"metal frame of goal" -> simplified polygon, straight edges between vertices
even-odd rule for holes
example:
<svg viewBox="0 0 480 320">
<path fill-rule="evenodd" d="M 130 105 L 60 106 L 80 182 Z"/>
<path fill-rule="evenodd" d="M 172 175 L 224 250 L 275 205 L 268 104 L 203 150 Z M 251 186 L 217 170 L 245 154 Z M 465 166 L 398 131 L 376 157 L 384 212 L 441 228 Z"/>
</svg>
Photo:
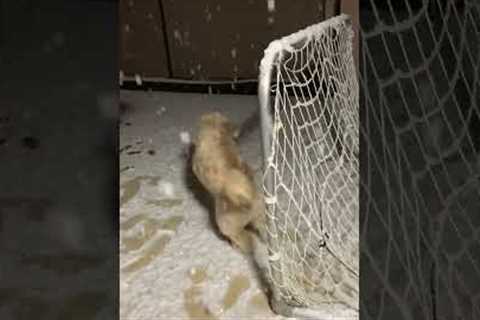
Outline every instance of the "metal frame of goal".
<svg viewBox="0 0 480 320">
<path fill-rule="evenodd" d="M 339 15 L 270 43 L 260 64 L 259 92 L 264 158 L 264 173 L 263 182 L 267 219 L 265 236 L 267 241 L 268 257 L 267 275 L 272 295 L 271 302 L 275 312 L 287 316 L 320 319 L 357 319 L 359 301 L 359 202 L 358 186 L 359 180 L 358 143 L 359 118 L 358 111 L 359 92 L 352 50 L 353 32 L 350 17 L 346 15 Z"/>
</svg>

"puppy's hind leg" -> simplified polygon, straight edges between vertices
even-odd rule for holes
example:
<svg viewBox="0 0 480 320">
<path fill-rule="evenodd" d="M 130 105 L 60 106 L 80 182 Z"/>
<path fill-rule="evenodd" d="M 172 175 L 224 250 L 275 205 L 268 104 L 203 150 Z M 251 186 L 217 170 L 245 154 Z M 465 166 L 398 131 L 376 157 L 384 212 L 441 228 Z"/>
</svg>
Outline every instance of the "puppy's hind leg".
<svg viewBox="0 0 480 320">
<path fill-rule="evenodd" d="M 245 228 L 250 221 L 249 215 L 241 211 L 232 211 L 230 212 L 216 212 L 216 218 L 217 224 L 222 234 L 230 240 L 234 246 L 238 247 L 242 252 L 247 254 L 253 252 L 251 235 Z"/>
<path fill-rule="evenodd" d="M 250 226 L 261 236 L 262 240 L 264 240 L 266 224 L 266 209 L 263 196 L 258 194 L 257 195 L 252 205 L 251 210 L 251 217 Z"/>
</svg>

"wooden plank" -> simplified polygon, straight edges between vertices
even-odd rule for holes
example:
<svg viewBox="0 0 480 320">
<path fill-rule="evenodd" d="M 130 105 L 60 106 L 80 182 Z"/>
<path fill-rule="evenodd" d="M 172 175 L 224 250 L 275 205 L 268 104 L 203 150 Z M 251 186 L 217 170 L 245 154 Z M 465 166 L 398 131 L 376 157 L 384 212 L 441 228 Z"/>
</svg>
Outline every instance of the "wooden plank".
<svg viewBox="0 0 480 320">
<path fill-rule="evenodd" d="M 297 1 L 285 0 L 268 1 L 264 0 L 195 0 L 161 0 L 165 12 L 168 41 L 172 59 L 172 73 L 174 78 L 196 80 L 256 79 L 258 75 L 258 67 L 264 50 L 271 40 L 287 35 L 307 26 L 324 20 L 324 1 L 312 0 Z"/>
<path fill-rule="evenodd" d="M 350 15 L 352 18 L 352 25 L 355 33 L 353 41 L 353 52 L 355 63 L 358 70 L 359 64 L 358 66 L 359 58 L 359 0 L 341 0 L 340 9 L 341 12 Z"/>
<path fill-rule="evenodd" d="M 119 5 L 120 33 L 120 69 L 127 75 L 131 75 L 138 74 L 143 76 L 170 77 L 168 65 L 168 54 L 164 35 L 162 14 L 157 0 L 121 0 Z"/>
<path fill-rule="evenodd" d="M 325 0 L 324 4 L 325 18 L 329 18 L 335 16 L 339 14 L 339 1 L 341 0 Z"/>
</svg>

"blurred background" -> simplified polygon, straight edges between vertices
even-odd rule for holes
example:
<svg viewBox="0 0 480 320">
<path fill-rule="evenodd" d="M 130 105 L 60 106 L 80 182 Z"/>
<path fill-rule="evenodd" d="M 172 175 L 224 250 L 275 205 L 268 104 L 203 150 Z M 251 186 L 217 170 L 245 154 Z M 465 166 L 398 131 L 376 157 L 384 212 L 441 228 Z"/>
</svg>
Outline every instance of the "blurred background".
<svg viewBox="0 0 480 320">
<path fill-rule="evenodd" d="M 118 157 L 117 153 L 118 89 L 117 4 L 113 1 L 19 1 L 1 0 L 0 5 L 0 179 L 0 251 L 2 256 L 0 270 L 0 319 L 112 319 L 118 311 L 117 253 L 118 249 Z"/>
</svg>

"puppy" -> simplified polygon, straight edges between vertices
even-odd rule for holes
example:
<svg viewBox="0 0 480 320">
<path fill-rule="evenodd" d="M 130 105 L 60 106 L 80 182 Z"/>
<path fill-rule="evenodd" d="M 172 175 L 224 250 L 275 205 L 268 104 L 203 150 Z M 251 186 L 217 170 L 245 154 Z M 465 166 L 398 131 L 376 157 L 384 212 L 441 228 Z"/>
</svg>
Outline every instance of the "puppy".
<svg viewBox="0 0 480 320">
<path fill-rule="evenodd" d="M 254 237 L 251 227 L 260 234 L 264 224 L 264 202 L 254 183 L 254 175 L 251 169 L 240 157 L 237 145 L 235 140 L 238 135 L 238 130 L 228 119 L 217 112 L 204 115 L 200 118 L 197 135 L 194 140 L 194 150 L 192 162 L 192 168 L 195 175 L 208 192 L 213 196 L 215 204 L 215 219 L 221 233 L 231 241 L 233 245 L 245 253 L 251 253 L 254 247 Z"/>
</svg>

